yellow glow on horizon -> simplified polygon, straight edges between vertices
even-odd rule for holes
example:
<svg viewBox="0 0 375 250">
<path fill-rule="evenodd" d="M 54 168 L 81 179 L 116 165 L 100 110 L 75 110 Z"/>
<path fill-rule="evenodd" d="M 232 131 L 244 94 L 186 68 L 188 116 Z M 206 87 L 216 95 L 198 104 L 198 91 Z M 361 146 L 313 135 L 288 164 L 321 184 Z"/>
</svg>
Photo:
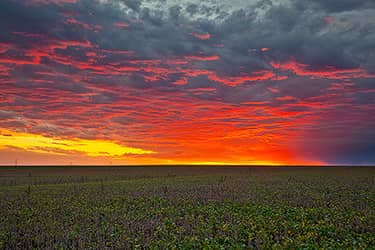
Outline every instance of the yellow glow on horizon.
<svg viewBox="0 0 375 250">
<path fill-rule="evenodd" d="M 250 166 L 297 166 L 302 165 L 306 166 L 323 165 L 327 164 L 323 162 L 311 161 L 299 161 L 289 157 L 283 157 L 279 154 L 275 155 L 270 152 L 269 155 L 261 155 L 263 159 L 259 159 L 243 157 L 239 156 L 235 159 L 228 159 L 224 157 L 219 158 L 210 154 L 205 157 L 200 156 L 198 159 L 194 157 L 181 159 L 172 154 L 168 156 L 158 154 L 154 151 L 124 146 L 109 140 L 92 140 L 76 138 L 67 138 L 49 137 L 41 135 L 24 132 L 17 132 L 0 128 L 0 150 L 14 149 L 22 150 L 26 152 L 38 153 L 43 154 L 42 158 L 35 156 L 37 158 L 27 156 L 23 161 L 27 164 L 52 164 L 64 164 L 66 157 L 74 159 L 75 162 L 79 162 L 78 165 L 104 165 L 109 163 L 116 165 L 212 165 L 235 166 L 243 165 Z M 6 152 L 0 160 L 6 159 Z M 60 156 L 62 158 L 55 158 Z"/>
<path fill-rule="evenodd" d="M 64 139 L 47 137 L 42 135 L 10 131 L 11 130 L 0 129 L 0 149 L 9 147 L 13 147 L 22 149 L 33 152 L 63 155 L 78 153 L 84 154 L 88 156 L 95 157 L 103 156 L 116 157 L 122 156 L 126 154 L 136 154 L 140 155 L 145 154 L 150 154 L 154 153 L 153 151 L 140 149 L 141 148 L 126 147 L 111 141 L 101 140 L 92 140 L 75 138 L 71 139 Z"/>
</svg>

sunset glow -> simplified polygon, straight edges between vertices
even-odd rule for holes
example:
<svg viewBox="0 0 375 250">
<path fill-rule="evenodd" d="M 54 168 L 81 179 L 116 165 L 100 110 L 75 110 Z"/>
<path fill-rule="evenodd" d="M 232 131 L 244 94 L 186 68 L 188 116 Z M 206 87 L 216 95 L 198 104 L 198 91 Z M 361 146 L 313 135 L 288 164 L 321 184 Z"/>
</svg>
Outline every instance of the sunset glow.
<svg viewBox="0 0 375 250">
<path fill-rule="evenodd" d="M 198 164 L 215 164 L 219 165 L 246 164 L 262 165 L 373 164 L 375 160 L 375 84 L 374 37 L 368 31 L 375 27 L 375 10 L 372 5 L 359 3 L 338 8 L 323 1 L 312 1 L 302 10 L 295 1 L 273 1 L 261 4 L 257 1 L 214 1 L 207 3 L 191 0 L 158 2 L 147 0 L 122 1 L 114 0 L 5 0 L 0 3 L 2 21 L 0 39 L 0 165 L 13 165 L 16 159 L 23 164 Z"/>
<path fill-rule="evenodd" d="M 93 157 L 100 156 L 119 157 L 128 154 L 150 154 L 154 152 L 135 148 L 125 147 L 110 141 L 98 140 L 88 140 L 75 138 L 67 139 L 51 138 L 40 135 L 14 132 L 7 130 L 2 130 L 0 136 L 0 149 L 9 147 L 17 148 L 33 152 L 40 153 L 63 155 L 67 155 L 77 153 L 81 153 Z"/>
</svg>

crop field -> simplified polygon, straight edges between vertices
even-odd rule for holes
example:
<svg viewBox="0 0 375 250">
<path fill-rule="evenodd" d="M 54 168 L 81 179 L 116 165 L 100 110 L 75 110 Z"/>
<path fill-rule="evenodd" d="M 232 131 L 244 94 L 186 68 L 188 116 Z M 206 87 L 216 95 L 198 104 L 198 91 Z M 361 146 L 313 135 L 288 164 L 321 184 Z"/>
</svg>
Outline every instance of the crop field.
<svg viewBox="0 0 375 250">
<path fill-rule="evenodd" d="M 323 249 L 375 249 L 375 168 L 367 167 L 263 167 L 221 167 L 176 166 L 170 167 L 0 167 L 0 249 Z"/>
</svg>

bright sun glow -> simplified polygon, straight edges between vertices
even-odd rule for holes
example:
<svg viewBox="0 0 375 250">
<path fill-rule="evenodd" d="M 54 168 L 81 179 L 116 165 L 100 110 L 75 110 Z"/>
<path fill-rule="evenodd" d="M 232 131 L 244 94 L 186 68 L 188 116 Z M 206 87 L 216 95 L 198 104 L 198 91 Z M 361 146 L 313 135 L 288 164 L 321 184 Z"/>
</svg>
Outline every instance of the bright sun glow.
<svg viewBox="0 0 375 250">
<path fill-rule="evenodd" d="M 2 129 L 0 132 L 0 148 L 13 147 L 39 153 L 45 153 L 63 155 L 67 155 L 73 152 L 80 153 L 95 157 L 100 156 L 105 156 L 116 157 L 128 154 L 150 154 L 154 153 L 153 151 L 130 147 L 123 146 L 112 141 L 79 139 L 78 138 L 70 139 L 51 138 L 35 134 L 15 132 Z"/>
</svg>

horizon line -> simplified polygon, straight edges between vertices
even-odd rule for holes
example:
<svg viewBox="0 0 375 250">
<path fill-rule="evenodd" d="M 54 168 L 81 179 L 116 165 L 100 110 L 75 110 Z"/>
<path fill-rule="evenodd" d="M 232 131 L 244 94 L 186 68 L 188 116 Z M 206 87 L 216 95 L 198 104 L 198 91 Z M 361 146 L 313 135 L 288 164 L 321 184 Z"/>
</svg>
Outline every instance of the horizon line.
<svg viewBox="0 0 375 250">
<path fill-rule="evenodd" d="M 55 164 L 57 165 L 51 164 L 33 164 L 11 165 L 10 164 L 4 165 L 0 164 L 0 168 L 3 167 L 24 168 L 25 167 L 272 167 L 276 168 L 281 167 L 296 167 L 294 168 L 303 167 L 375 167 L 375 164 L 315 164 L 287 164 L 283 165 L 283 164 L 278 165 L 266 164 L 79 164 L 75 165 Z"/>
</svg>

